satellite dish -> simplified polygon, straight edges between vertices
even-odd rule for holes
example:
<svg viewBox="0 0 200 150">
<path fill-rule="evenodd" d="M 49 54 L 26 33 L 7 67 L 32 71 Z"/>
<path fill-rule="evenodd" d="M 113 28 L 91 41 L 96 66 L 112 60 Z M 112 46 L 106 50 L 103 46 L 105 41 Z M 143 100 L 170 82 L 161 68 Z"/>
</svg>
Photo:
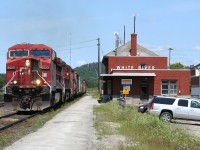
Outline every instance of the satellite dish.
<svg viewBox="0 0 200 150">
<path fill-rule="evenodd" d="M 118 36 L 118 32 L 114 32 L 114 35 L 117 36 Z"/>
</svg>

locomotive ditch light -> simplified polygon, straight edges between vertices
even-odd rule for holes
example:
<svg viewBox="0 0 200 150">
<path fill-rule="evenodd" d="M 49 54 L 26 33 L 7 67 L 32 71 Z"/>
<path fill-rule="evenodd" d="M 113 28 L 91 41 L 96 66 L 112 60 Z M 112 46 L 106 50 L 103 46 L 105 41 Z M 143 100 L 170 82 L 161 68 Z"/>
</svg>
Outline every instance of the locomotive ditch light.
<svg viewBox="0 0 200 150">
<path fill-rule="evenodd" d="M 30 60 L 26 60 L 26 63 L 25 63 L 28 68 L 30 65 Z"/>
<path fill-rule="evenodd" d="M 17 80 L 15 80 L 12 82 L 16 85 L 17 84 Z"/>
<path fill-rule="evenodd" d="M 41 84 L 41 80 L 37 79 L 36 81 L 36 85 L 40 85 Z"/>
</svg>

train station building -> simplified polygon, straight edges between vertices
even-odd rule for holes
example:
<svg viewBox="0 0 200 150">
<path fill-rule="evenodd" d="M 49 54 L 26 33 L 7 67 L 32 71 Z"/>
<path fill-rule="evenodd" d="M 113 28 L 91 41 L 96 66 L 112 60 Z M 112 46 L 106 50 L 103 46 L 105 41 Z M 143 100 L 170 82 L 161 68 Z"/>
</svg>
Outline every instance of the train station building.
<svg viewBox="0 0 200 150">
<path fill-rule="evenodd" d="M 197 66 L 192 65 L 190 66 L 191 76 L 191 96 L 196 98 L 200 98 L 200 64 L 196 65 Z"/>
<path fill-rule="evenodd" d="M 112 98 L 119 98 L 122 93 L 122 91 L 127 90 L 128 92 L 126 96 L 134 98 L 138 98 L 141 100 L 147 100 L 151 98 L 155 95 L 172 96 L 182 96 L 186 97 L 190 96 L 190 70 L 188 69 L 175 70 L 169 69 L 168 62 L 168 58 L 160 56 L 149 50 L 137 44 L 137 34 L 131 34 L 131 40 L 125 44 L 113 50 L 103 57 L 102 62 L 105 66 L 106 70 L 106 74 L 101 74 L 100 77 L 102 84 L 103 82 L 102 93 L 104 100 Z"/>
</svg>

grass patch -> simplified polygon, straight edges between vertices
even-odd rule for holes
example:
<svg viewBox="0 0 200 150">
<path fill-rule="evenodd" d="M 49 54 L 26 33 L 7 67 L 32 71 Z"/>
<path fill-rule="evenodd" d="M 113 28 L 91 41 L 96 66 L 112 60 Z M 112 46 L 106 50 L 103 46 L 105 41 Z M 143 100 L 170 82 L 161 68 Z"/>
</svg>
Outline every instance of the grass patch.
<svg viewBox="0 0 200 150">
<path fill-rule="evenodd" d="M 98 91 L 98 88 L 89 88 L 87 89 L 87 93 L 88 93 L 95 99 L 100 99 L 100 95 Z"/>
<path fill-rule="evenodd" d="M 183 150 L 181 149 L 188 150 L 195 150 L 199 149 L 200 145 L 200 139 L 187 134 L 180 129 L 176 129 L 172 127 L 172 124 L 161 122 L 158 117 L 147 114 L 143 114 L 139 113 L 134 109 L 130 107 L 123 108 L 119 106 L 117 102 L 111 101 L 113 102 L 106 103 L 94 108 L 94 112 L 96 116 L 95 123 L 95 127 L 98 133 L 98 139 L 102 139 L 106 136 L 113 134 L 118 134 L 123 135 L 129 139 L 129 143 L 132 143 L 132 144 L 122 145 L 118 146 L 118 149 L 122 150 L 126 149 L 145 150 Z M 110 122 L 120 125 L 113 131 L 112 126 L 107 126 L 103 123 Z M 134 143 L 138 144 L 133 144 Z"/>
<path fill-rule="evenodd" d="M 30 133 L 34 132 L 39 128 L 43 126 L 47 121 L 51 119 L 56 115 L 71 105 L 81 99 L 79 98 L 76 99 L 68 103 L 64 104 L 61 108 L 54 111 L 53 110 L 50 112 L 40 115 L 37 116 L 33 118 L 31 118 L 27 120 L 26 121 L 12 127 L 7 129 L 7 130 L 0 132 L 0 150 L 4 150 L 2 149 L 10 145 L 24 136 Z"/>
</svg>

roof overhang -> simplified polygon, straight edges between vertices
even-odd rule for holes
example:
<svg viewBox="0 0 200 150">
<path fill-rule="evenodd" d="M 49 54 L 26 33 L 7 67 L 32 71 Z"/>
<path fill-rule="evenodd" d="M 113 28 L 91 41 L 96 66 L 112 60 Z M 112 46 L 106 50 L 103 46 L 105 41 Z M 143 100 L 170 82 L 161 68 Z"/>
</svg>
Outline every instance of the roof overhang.
<svg viewBox="0 0 200 150">
<path fill-rule="evenodd" d="M 103 79 L 105 77 L 153 77 L 157 75 L 154 73 L 114 73 L 112 74 L 102 74 L 100 75 L 100 79 Z"/>
</svg>

